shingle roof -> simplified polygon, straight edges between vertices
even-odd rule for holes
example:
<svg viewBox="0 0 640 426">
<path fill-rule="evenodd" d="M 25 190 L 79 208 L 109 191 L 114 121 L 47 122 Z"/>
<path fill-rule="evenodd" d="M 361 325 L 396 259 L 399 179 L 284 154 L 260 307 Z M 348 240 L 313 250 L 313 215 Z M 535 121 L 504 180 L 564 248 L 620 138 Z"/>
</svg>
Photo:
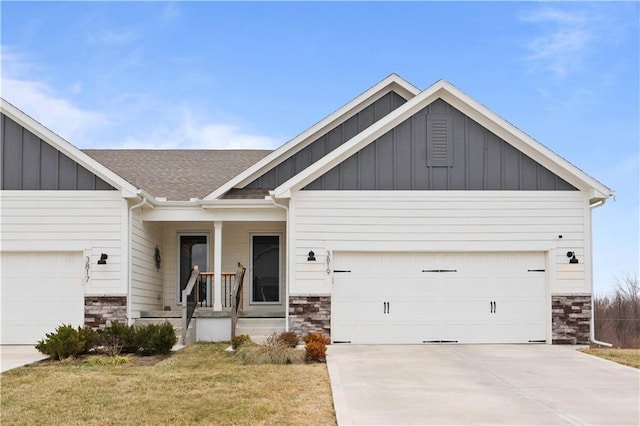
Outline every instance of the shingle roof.
<svg viewBox="0 0 640 426">
<path fill-rule="evenodd" d="M 203 198 L 214 190 L 270 153 L 268 150 L 139 150 L 135 149 L 117 150 L 100 150 L 88 149 L 82 151 L 138 188 L 146 191 L 156 197 L 165 197 L 169 200 L 183 201 L 195 197 Z"/>
</svg>

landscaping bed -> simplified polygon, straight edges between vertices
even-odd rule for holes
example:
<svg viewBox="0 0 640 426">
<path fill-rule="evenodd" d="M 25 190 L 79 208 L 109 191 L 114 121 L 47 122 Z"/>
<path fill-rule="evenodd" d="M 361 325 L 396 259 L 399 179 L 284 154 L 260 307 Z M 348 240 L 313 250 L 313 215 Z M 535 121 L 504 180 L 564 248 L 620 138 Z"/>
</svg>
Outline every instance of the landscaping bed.
<svg viewBox="0 0 640 426">
<path fill-rule="evenodd" d="M 228 344 L 201 344 L 193 345 L 165 358 L 126 356 L 133 361 L 112 364 L 89 361 L 90 357 L 58 362 L 44 362 L 10 371 L 0 375 L 2 424 L 101 424 L 300 424 L 331 425 L 336 423 L 326 365 L 322 363 L 283 365 L 243 365 L 236 356 L 224 351 Z M 137 358 L 147 358 L 144 365 L 137 364 Z"/>
</svg>

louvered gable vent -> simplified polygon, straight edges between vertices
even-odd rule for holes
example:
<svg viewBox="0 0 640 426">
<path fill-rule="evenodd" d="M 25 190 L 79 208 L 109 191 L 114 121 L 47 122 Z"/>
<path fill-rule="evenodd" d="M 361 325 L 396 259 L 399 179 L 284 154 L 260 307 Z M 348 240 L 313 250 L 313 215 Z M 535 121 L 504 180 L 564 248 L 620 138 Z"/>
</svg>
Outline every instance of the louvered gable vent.
<svg viewBox="0 0 640 426">
<path fill-rule="evenodd" d="M 453 165 L 452 146 L 452 121 L 450 117 L 446 115 L 434 114 L 430 114 L 427 118 L 427 166 L 436 167 L 448 167 Z"/>
</svg>

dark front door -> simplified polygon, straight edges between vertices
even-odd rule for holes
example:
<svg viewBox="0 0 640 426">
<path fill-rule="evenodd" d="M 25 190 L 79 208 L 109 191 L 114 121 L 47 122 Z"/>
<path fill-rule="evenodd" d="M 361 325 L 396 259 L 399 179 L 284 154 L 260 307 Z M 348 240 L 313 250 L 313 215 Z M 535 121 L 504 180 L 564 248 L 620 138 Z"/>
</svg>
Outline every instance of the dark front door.
<svg viewBox="0 0 640 426">
<path fill-rule="evenodd" d="M 267 302 L 276 303 L 280 302 L 280 235 L 252 235 L 252 263 L 253 269 L 252 292 L 252 302 Z"/>
<path fill-rule="evenodd" d="M 180 289 L 178 299 L 182 303 L 182 290 L 184 290 L 188 282 L 194 265 L 198 265 L 200 271 L 204 272 L 208 270 L 208 248 L 206 235 L 179 235 L 180 256 L 179 263 L 179 275 Z M 206 293 L 200 295 L 200 300 L 206 300 Z M 206 292 L 206 288 L 200 290 Z"/>
</svg>

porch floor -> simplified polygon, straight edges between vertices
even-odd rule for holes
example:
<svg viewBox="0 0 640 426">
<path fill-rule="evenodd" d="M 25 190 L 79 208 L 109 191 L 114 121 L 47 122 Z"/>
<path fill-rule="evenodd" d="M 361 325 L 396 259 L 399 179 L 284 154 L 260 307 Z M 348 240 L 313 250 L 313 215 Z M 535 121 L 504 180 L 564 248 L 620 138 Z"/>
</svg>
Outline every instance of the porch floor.
<svg viewBox="0 0 640 426">
<path fill-rule="evenodd" d="M 281 310 L 267 310 L 260 308 L 259 310 L 255 309 L 246 309 L 240 312 L 238 316 L 241 318 L 285 318 L 285 312 Z M 231 310 L 215 311 L 209 307 L 198 307 L 194 313 L 194 317 L 199 318 L 231 318 Z M 181 318 L 182 312 L 181 310 L 172 310 L 168 311 L 160 310 L 155 310 L 151 311 L 140 311 L 140 318 Z"/>
</svg>

